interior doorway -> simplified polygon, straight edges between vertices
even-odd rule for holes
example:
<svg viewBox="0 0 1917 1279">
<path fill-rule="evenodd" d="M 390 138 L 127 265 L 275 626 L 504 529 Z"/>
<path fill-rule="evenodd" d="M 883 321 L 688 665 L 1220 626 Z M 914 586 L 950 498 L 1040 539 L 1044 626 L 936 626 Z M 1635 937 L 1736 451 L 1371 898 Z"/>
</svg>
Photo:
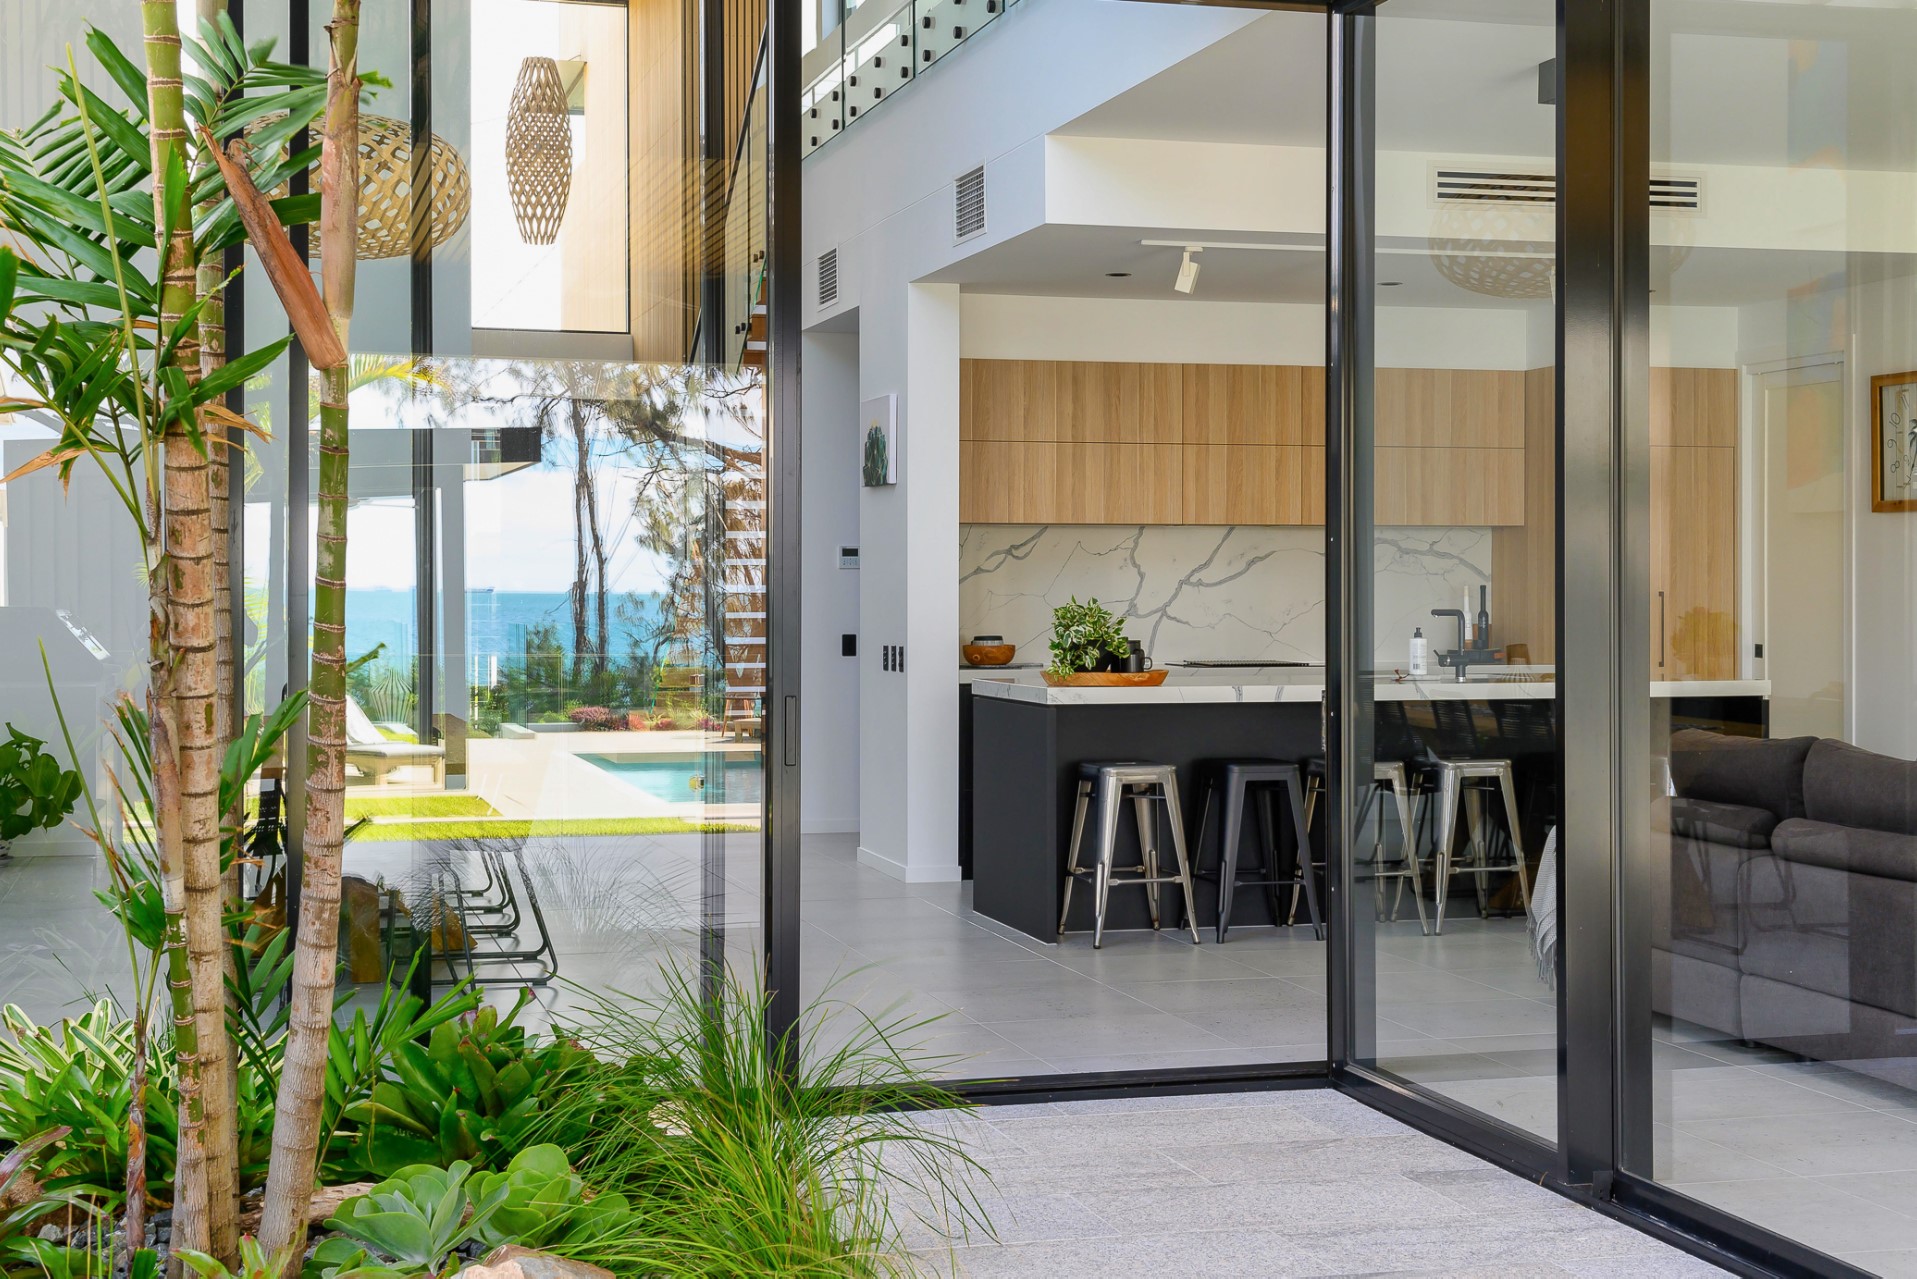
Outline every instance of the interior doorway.
<svg viewBox="0 0 1917 1279">
<path fill-rule="evenodd" d="M 1832 565 L 1848 565 L 1848 469 L 1845 444 L 1843 362 L 1830 360 L 1756 374 L 1753 401 L 1757 467 L 1753 514 L 1761 560 L 1754 574 L 1757 591 L 1755 655 L 1760 674 L 1771 682 L 1771 733 L 1778 737 L 1810 735 L 1845 739 L 1850 718 L 1849 677 L 1849 572 L 1831 572 Z"/>
</svg>

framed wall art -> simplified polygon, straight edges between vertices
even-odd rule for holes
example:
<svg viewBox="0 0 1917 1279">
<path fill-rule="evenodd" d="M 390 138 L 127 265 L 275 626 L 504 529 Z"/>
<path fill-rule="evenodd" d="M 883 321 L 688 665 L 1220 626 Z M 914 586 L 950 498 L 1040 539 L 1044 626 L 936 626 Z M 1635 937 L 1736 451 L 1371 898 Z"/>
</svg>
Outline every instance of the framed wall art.
<svg viewBox="0 0 1917 1279">
<path fill-rule="evenodd" d="M 1917 511 L 1917 371 L 1873 376 L 1871 382 L 1872 512 Z"/>
<path fill-rule="evenodd" d="M 896 395 L 889 393 L 878 397 L 862 401 L 860 408 L 861 478 L 864 487 L 882 487 L 896 484 L 898 476 Z"/>
</svg>

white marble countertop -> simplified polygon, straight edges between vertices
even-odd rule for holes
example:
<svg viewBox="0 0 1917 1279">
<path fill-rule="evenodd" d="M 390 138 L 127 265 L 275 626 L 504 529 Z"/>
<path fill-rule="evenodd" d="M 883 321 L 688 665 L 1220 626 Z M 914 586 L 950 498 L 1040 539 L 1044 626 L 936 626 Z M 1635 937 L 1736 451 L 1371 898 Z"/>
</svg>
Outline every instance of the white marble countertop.
<svg viewBox="0 0 1917 1279">
<path fill-rule="evenodd" d="M 1278 669 L 1261 673 L 1172 670 L 1164 684 L 1154 687 L 1053 687 L 1045 684 L 1039 671 L 1007 672 L 1004 676 L 970 671 L 973 695 L 1041 705 L 1095 706 L 1148 704 L 1315 703 L 1322 699 L 1325 687 L 1323 667 Z M 1552 667 L 1495 667 L 1496 674 L 1477 675 L 1463 684 L 1449 678 L 1398 679 L 1387 677 L 1375 687 L 1376 699 L 1398 701 L 1548 699 L 1557 696 Z M 1770 696 L 1770 682 L 1764 680 L 1654 681 L 1648 690 L 1652 698 L 1691 697 Z"/>
</svg>

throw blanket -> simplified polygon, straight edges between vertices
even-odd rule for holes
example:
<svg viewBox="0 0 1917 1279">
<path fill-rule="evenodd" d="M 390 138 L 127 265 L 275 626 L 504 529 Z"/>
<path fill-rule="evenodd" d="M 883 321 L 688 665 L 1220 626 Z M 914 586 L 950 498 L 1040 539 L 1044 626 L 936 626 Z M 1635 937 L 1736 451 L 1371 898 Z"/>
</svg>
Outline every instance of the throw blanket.
<svg viewBox="0 0 1917 1279">
<path fill-rule="evenodd" d="M 1548 834 L 1531 891 L 1529 922 L 1540 979 L 1554 989 L 1558 936 L 1556 909 L 1558 891 L 1556 886 L 1558 855 L 1558 829 L 1554 826 Z"/>
</svg>

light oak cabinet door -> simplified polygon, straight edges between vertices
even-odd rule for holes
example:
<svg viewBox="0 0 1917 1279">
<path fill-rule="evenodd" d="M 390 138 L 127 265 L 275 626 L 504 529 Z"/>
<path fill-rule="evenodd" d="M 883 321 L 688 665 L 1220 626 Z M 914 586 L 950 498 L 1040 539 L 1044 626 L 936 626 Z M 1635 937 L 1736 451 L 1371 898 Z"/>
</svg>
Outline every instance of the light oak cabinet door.
<svg viewBox="0 0 1917 1279">
<path fill-rule="evenodd" d="M 1652 562 L 1651 661 L 1654 680 L 1735 679 L 1737 666 L 1736 449 L 1729 447 L 1686 445 L 1652 446 L 1651 547 Z"/>
<path fill-rule="evenodd" d="M 994 360 L 963 360 L 961 364 L 960 519 L 969 523 L 1323 524 L 1325 371 L 1320 367 Z M 1524 374 L 1508 370 L 1379 370 L 1378 523 L 1405 525 L 1512 525 L 1524 522 Z"/>
</svg>

